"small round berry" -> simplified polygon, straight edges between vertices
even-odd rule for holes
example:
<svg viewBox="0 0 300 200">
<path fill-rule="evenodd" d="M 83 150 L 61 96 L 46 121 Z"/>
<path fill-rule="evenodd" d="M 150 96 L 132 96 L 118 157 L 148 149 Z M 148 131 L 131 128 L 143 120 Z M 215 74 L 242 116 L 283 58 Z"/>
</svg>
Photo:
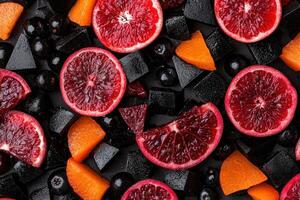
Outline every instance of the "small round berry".
<svg viewBox="0 0 300 200">
<path fill-rule="evenodd" d="M 113 176 L 111 180 L 111 187 L 113 194 L 117 197 L 121 196 L 128 188 L 134 184 L 134 180 L 133 176 L 129 173 L 125 172 L 121 172 Z"/>
<path fill-rule="evenodd" d="M 233 77 L 239 72 L 246 67 L 249 66 L 250 62 L 244 56 L 236 54 L 234 54 L 226 58 L 224 64 L 224 68 L 225 70 L 228 74 L 229 75 Z"/>
<path fill-rule="evenodd" d="M 31 44 L 31 47 L 33 54 L 41 58 L 46 58 L 48 56 L 49 52 L 49 45 L 47 40 L 45 39 L 43 39 L 38 37 L 34 39 Z"/>
<path fill-rule="evenodd" d="M 46 94 L 40 93 L 32 93 L 25 101 L 23 107 L 25 112 L 36 117 L 43 117 L 47 116 L 49 109 L 51 106 L 49 99 Z"/>
<path fill-rule="evenodd" d="M 159 79 L 162 85 L 165 86 L 174 86 L 178 81 L 177 73 L 176 72 L 174 68 L 168 67 L 162 67 L 159 71 L 158 73 Z"/>
<path fill-rule="evenodd" d="M 199 196 L 198 200 L 217 200 L 217 196 L 216 192 L 209 188 L 205 187 L 203 188 L 202 188 L 199 194 Z"/>
<path fill-rule="evenodd" d="M 172 44 L 170 40 L 166 38 L 159 38 L 161 39 L 157 39 L 149 48 L 150 48 L 150 55 L 154 61 L 159 63 L 164 62 L 171 58 L 172 54 L 173 56 L 174 49 Z"/>
<path fill-rule="evenodd" d="M 68 29 L 69 25 L 69 20 L 66 18 L 60 15 L 53 15 L 49 20 L 49 28 L 51 33 L 55 35 L 61 35 L 65 34 Z"/>
<path fill-rule="evenodd" d="M 36 85 L 39 88 L 47 92 L 51 92 L 55 91 L 58 87 L 58 80 L 57 75 L 53 72 L 49 70 L 42 70 L 36 77 L 35 79 Z"/>
<path fill-rule="evenodd" d="M 66 57 L 66 56 L 58 52 L 56 52 L 51 55 L 50 56 L 48 60 L 48 64 L 51 69 L 55 72 L 60 72 L 63 65 L 65 61 Z"/>
<path fill-rule="evenodd" d="M 26 34 L 30 37 L 36 37 L 40 36 L 41 37 L 45 37 L 47 35 L 47 31 L 44 19 L 43 19 L 39 17 L 34 17 L 29 19 L 28 19 L 25 21 L 23 26 Z"/>
<path fill-rule="evenodd" d="M 69 190 L 70 189 L 65 172 L 64 170 L 59 170 L 55 172 L 49 177 L 49 187 L 52 192 L 57 195 L 61 195 L 66 194 Z"/>
<path fill-rule="evenodd" d="M 227 158 L 234 150 L 234 148 L 230 143 L 226 142 L 221 142 L 216 149 L 214 154 L 216 159 L 219 160 L 223 160 Z"/>
<path fill-rule="evenodd" d="M 213 168 L 208 168 L 208 169 L 204 175 L 204 184 L 210 186 L 214 186 L 218 184 L 218 172 Z"/>
</svg>

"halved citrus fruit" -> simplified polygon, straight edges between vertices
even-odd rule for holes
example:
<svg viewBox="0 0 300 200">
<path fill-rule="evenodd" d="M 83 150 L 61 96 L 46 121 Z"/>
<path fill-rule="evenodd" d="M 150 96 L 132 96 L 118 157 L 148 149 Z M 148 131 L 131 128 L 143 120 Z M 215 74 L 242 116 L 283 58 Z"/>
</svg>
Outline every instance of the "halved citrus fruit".
<svg viewBox="0 0 300 200">
<path fill-rule="evenodd" d="M 297 142 L 295 150 L 296 160 L 299 161 L 300 161 L 300 137 L 298 141 L 299 142 Z"/>
<path fill-rule="evenodd" d="M 47 145 L 43 130 L 38 121 L 29 115 L 22 112 L 16 111 L 10 111 L 5 113 L 0 120 L 0 150 L 6 151 L 8 154 L 12 155 L 30 165 L 36 167 L 40 167 L 45 157 Z"/>
<path fill-rule="evenodd" d="M 103 116 L 114 110 L 120 102 L 126 90 L 126 77 L 121 65 L 117 58 L 114 55 L 107 51 L 99 48 L 89 47 L 80 50 L 72 54 L 65 62 L 60 74 L 60 87 L 65 102 L 69 106 L 76 112 L 82 115 L 89 116 Z"/>
<path fill-rule="evenodd" d="M 247 68 L 238 73 L 231 83 L 227 91 L 225 98 L 225 109 L 231 121 L 240 132 L 250 136 L 261 137 L 271 136 L 279 133 L 285 129 L 290 123 L 294 116 L 298 99 L 297 92 L 288 79 L 279 71 L 271 67 L 259 65 L 255 65 Z"/>
<path fill-rule="evenodd" d="M 159 181 L 151 179 L 145 179 L 147 180 L 140 181 L 135 184 L 128 189 L 123 195 L 121 199 L 122 200 L 134 200 L 147 199 L 172 200 L 178 200 L 178 198 L 175 192 L 167 185 Z"/>
<path fill-rule="evenodd" d="M 280 196 L 280 200 L 296 200 L 300 199 L 300 192 L 299 194 L 300 188 L 300 174 L 298 174 L 289 181 L 284 187 L 282 191 Z"/>
<path fill-rule="evenodd" d="M 163 22 L 163 14 L 162 9 L 158 0 L 128 0 L 126 1 L 110 0 L 98 1 L 95 6 L 93 14 L 93 27 L 96 34 L 101 43 L 111 50 L 122 53 L 127 53 L 136 51 L 145 47 L 155 40 L 162 30 Z"/>
<path fill-rule="evenodd" d="M 222 135 L 223 129 L 223 119 L 217 107 L 211 103 L 200 106 L 195 106 L 190 110 L 180 115 L 178 119 L 166 125 L 143 132 L 136 135 L 136 140 L 139 147 L 144 156 L 152 162 L 157 165 L 167 169 L 178 170 L 190 168 L 198 164 L 207 158 L 211 154 L 218 144 Z"/>
<path fill-rule="evenodd" d="M 267 37 L 273 33 L 277 28 L 281 20 L 282 13 L 282 9 L 281 0 L 215 0 L 215 4 L 214 8 L 217 21 L 223 31 L 229 36 L 238 41 L 246 43 L 251 43 L 259 41 Z"/>
</svg>

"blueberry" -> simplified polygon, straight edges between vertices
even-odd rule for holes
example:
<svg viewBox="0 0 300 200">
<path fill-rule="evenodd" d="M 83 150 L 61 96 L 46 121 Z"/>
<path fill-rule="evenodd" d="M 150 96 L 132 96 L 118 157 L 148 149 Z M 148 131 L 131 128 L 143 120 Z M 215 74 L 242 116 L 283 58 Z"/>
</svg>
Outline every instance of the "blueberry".
<svg viewBox="0 0 300 200">
<path fill-rule="evenodd" d="M 28 19 L 25 21 L 23 26 L 26 33 L 29 37 L 35 37 L 39 36 L 43 37 L 47 35 L 47 30 L 44 19 L 43 19 L 39 17 L 35 17 Z"/>
<path fill-rule="evenodd" d="M 47 57 L 49 53 L 49 44 L 47 40 L 45 39 L 43 39 L 39 37 L 35 38 L 31 43 L 31 47 L 33 54 L 41 58 L 47 58 Z"/>
<path fill-rule="evenodd" d="M 199 196 L 198 200 L 217 200 L 217 196 L 216 192 L 209 188 L 205 188 L 207 187 L 203 188 L 202 188 L 199 194 Z"/>
<path fill-rule="evenodd" d="M 229 143 L 225 142 L 221 142 L 223 143 L 220 143 L 218 147 L 216 149 L 214 154 L 216 159 L 220 160 L 224 160 L 226 158 L 234 151 L 234 147 Z"/>
<path fill-rule="evenodd" d="M 66 18 L 60 15 L 55 15 L 50 18 L 48 24 L 49 22 L 49 28 L 51 33 L 55 35 L 63 35 L 67 31 L 69 24 L 69 20 Z"/>
<path fill-rule="evenodd" d="M 174 49 L 172 44 L 170 40 L 166 38 L 161 38 L 157 40 L 150 46 L 150 55 L 152 59 L 156 62 L 160 63 L 168 60 L 169 59 L 170 59 L 173 54 Z"/>
<path fill-rule="evenodd" d="M 128 188 L 134 184 L 134 180 L 133 176 L 129 173 L 125 172 L 120 172 L 112 177 L 111 182 L 111 186 L 113 193 L 116 197 L 121 196 Z"/>
<path fill-rule="evenodd" d="M 58 79 L 56 75 L 56 74 L 51 71 L 47 70 L 43 70 L 36 76 L 35 80 L 36 82 L 36 86 L 41 89 L 48 92 L 52 92 L 56 90 L 58 86 Z"/>
<path fill-rule="evenodd" d="M 10 166 L 10 161 L 8 155 L 3 152 L 0 152 L 0 174 L 2 174 L 8 171 Z"/>
<path fill-rule="evenodd" d="M 226 58 L 224 64 L 225 71 L 231 76 L 235 76 L 238 72 L 248 66 L 249 66 L 249 62 L 244 56 L 236 54 L 233 54 Z"/>
<path fill-rule="evenodd" d="M 13 50 L 13 46 L 11 44 L 3 42 L 0 42 L 0 68 L 5 68 L 6 65 L 10 57 Z"/>
<path fill-rule="evenodd" d="M 50 175 L 49 180 L 49 185 L 50 191 L 57 195 L 61 195 L 66 194 L 69 190 L 70 187 L 69 186 L 67 179 L 66 174 L 64 170 L 58 170 L 56 171 Z"/>
<path fill-rule="evenodd" d="M 216 169 L 212 168 L 209 168 L 204 175 L 204 184 L 208 185 L 209 186 L 214 186 L 218 184 L 218 171 L 217 173 Z"/>
<path fill-rule="evenodd" d="M 60 72 L 61 69 L 63 64 L 64 64 L 64 62 L 66 58 L 67 57 L 63 54 L 58 52 L 55 52 L 51 55 L 50 56 L 48 60 L 48 64 L 51 69 L 56 72 Z"/>
<path fill-rule="evenodd" d="M 177 73 L 176 72 L 174 68 L 167 67 L 163 67 L 159 70 L 158 75 L 160 81 L 163 86 L 174 86 L 178 81 Z"/>
<path fill-rule="evenodd" d="M 25 112 L 32 115 L 36 117 L 42 117 L 47 116 L 49 108 L 51 105 L 50 101 L 49 103 L 49 99 L 46 94 L 40 93 L 33 93 L 25 100 L 24 105 L 23 107 Z"/>
<path fill-rule="evenodd" d="M 278 141 L 282 146 L 291 147 L 295 145 L 298 139 L 298 135 L 299 136 L 297 128 L 293 125 L 292 125 L 289 127 L 279 135 Z"/>
</svg>

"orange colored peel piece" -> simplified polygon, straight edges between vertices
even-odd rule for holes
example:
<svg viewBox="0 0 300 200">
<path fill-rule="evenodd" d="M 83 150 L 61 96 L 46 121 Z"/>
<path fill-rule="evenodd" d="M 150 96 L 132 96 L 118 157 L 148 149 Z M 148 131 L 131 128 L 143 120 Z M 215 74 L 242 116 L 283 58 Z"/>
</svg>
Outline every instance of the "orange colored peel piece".
<svg viewBox="0 0 300 200">
<path fill-rule="evenodd" d="M 272 186 L 266 183 L 262 183 L 262 184 L 257 185 L 250 188 L 249 188 L 247 192 L 251 196 L 253 200 L 279 200 L 279 192 Z"/>
<path fill-rule="evenodd" d="M 106 135 L 104 131 L 96 121 L 89 117 L 82 117 L 74 123 L 70 128 L 68 134 L 68 143 L 69 149 L 73 158 L 77 161 L 80 162 L 84 160 L 89 154 L 97 145 L 98 143 L 102 141 L 105 136 Z"/>
<path fill-rule="evenodd" d="M 209 50 L 201 33 L 202 32 L 196 31 L 198 32 L 193 33 L 191 39 L 186 41 L 184 41 L 177 47 L 175 53 L 176 51 L 177 56 L 179 57 L 186 62 L 195 66 L 199 68 L 199 69 L 212 71 L 216 70 L 216 68 L 215 63 L 211 54 Z"/>
<path fill-rule="evenodd" d="M 94 7 L 97 0 L 77 0 L 69 12 L 68 16 L 71 21 L 80 25 L 81 26 L 90 26 L 92 23 L 92 16 Z"/>
<path fill-rule="evenodd" d="M 280 56 L 280 57 L 285 63 L 287 65 L 291 68 L 296 71 L 300 71 L 300 33 L 283 48 L 282 53 Z"/>
<path fill-rule="evenodd" d="M 5 40 L 7 40 L 10 36 L 10 35 L 16 24 L 24 9 L 23 6 L 17 3 L 10 2 L 6 2 L 4 3 L 0 3 L 0 39 Z"/>
<path fill-rule="evenodd" d="M 100 176 L 92 170 L 83 164 L 77 162 L 72 158 L 70 158 L 67 163 L 66 172 L 69 184 L 70 184 L 76 194 L 78 194 L 82 199 L 87 200 L 101 200 L 103 196 L 109 187 L 109 182 Z"/>
<path fill-rule="evenodd" d="M 220 184 L 223 191 L 225 195 L 229 195 L 236 192 L 247 189 L 251 187 L 259 184 L 264 182 L 268 179 L 267 178 L 263 172 L 261 171 L 254 165 L 244 156 L 238 151 L 233 152 L 228 158 L 224 160 L 221 167 L 220 176 Z"/>
</svg>

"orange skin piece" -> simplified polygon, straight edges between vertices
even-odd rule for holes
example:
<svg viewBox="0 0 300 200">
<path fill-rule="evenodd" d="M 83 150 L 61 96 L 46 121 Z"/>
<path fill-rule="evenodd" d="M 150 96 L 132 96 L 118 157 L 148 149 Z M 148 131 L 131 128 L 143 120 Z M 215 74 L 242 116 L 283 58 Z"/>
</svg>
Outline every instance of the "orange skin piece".
<svg viewBox="0 0 300 200">
<path fill-rule="evenodd" d="M 14 28 L 24 9 L 23 6 L 17 3 L 10 2 L 6 2 L 4 3 L 0 3 L 0 28 L 1 26 L 0 33 L 0 39 L 5 40 L 9 39 L 11 33 Z"/>
<path fill-rule="evenodd" d="M 77 162 L 72 158 L 70 158 L 67 163 L 66 172 L 69 184 L 73 189 L 75 193 L 85 200 L 101 200 L 105 193 L 109 187 L 109 182 L 100 176 L 88 167 L 83 164 Z"/>
<path fill-rule="evenodd" d="M 69 149 L 73 158 L 77 161 L 80 162 L 84 160 L 89 154 L 97 145 L 99 143 L 102 141 L 106 134 L 99 124 L 91 118 L 89 117 L 82 117 L 76 121 L 70 128 L 68 134 L 68 143 Z"/>
<path fill-rule="evenodd" d="M 215 62 L 214 61 L 209 49 L 208 48 L 201 32 L 197 31 L 198 32 L 193 33 L 191 39 L 186 41 L 181 42 L 181 44 L 177 47 L 175 51 L 178 57 L 182 59 L 182 60 L 199 68 L 199 69 L 212 71 L 216 70 Z"/>
<path fill-rule="evenodd" d="M 280 57 L 284 62 L 284 63 L 295 71 L 300 71 L 300 33 L 283 48 L 282 53 L 280 56 Z"/>
<path fill-rule="evenodd" d="M 234 151 L 227 159 L 226 158 L 222 164 L 220 174 L 220 184 L 223 191 L 225 195 L 229 195 L 231 194 L 239 191 L 248 189 L 253 186 L 257 185 L 266 181 L 267 179 L 266 175 L 257 167 L 254 165 L 244 156 L 238 151 Z"/>
<path fill-rule="evenodd" d="M 90 26 L 92 23 L 92 15 L 95 4 L 97 0 L 77 0 L 76 2 L 69 12 L 68 16 L 71 21 L 80 25 L 81 26 Z"/>
<path fill-rule="evenodd" d="M 247 193 L 251 196 L 253 200 L 279 200 L 279 192 L 272 186 L 266 183 L 263 183 L 252 187 L 248 189 Z"/>
</svg>

